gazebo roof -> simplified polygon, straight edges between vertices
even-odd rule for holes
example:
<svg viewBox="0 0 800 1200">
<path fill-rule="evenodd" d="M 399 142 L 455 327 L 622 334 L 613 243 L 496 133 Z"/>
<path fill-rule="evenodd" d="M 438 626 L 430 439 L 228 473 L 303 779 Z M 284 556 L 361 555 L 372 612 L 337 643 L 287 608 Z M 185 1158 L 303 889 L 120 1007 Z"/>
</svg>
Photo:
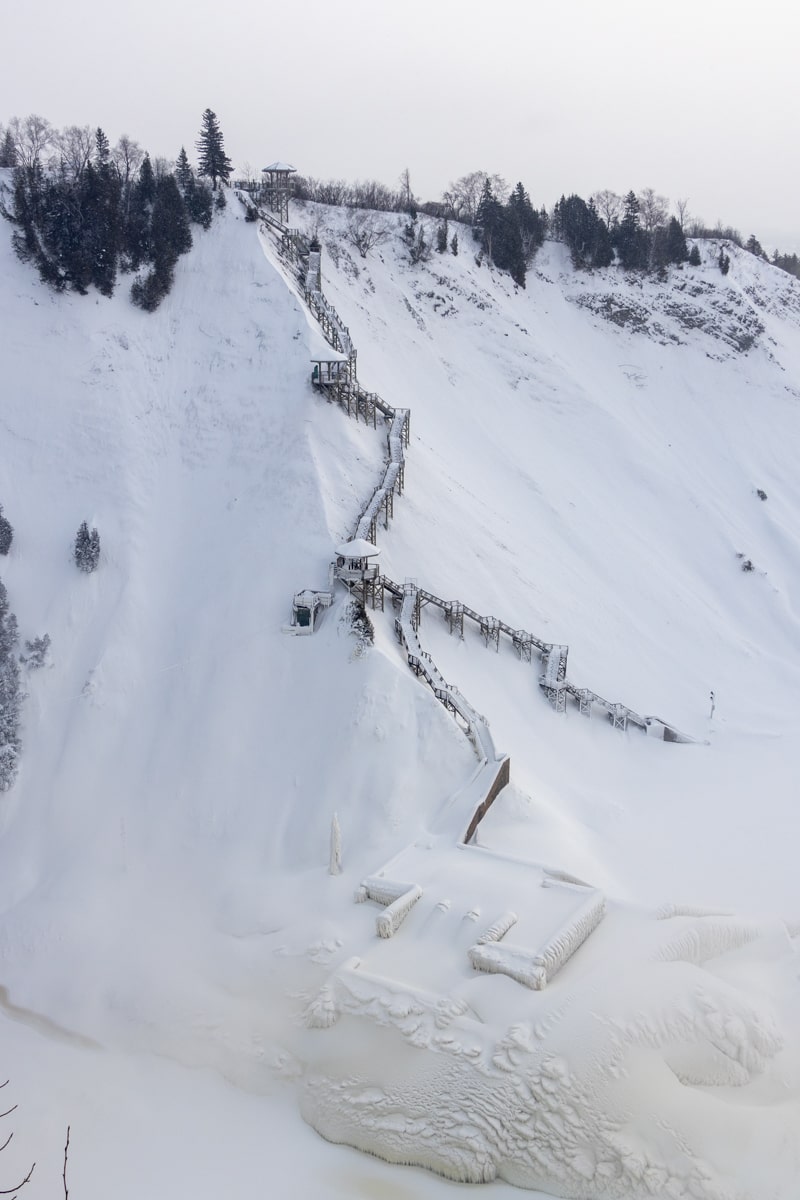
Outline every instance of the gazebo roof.
<svg viewBox="0 0 800 1200">
<path fill-rule="evenodd" d="M 380 554 L 379 548 L 365 539 L 354 539 L 354 540 L 336 547 L 336 554 L 347 558 L 363 558 L 370 557 Z"/>
<path fill-rule="evenodd" d="M 262 173 L 269 172 L 296 172 L 296 168 L 289 164 L 278 161 L 262 169 Z"/>
</svg>

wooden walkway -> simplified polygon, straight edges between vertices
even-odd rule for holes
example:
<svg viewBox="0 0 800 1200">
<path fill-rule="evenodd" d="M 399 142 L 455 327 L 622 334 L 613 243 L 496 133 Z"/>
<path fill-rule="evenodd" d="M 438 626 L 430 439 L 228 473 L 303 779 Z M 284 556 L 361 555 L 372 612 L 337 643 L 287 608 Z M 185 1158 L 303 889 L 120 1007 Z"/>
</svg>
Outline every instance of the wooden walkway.
<svg viewBox="0 0 800 1200">
<path fill-rule="evenodd" d="M 406 650 L 410 668 L 426 680 L 438 698 L 466 730 L 474 745 L 477 726 L 489 726 L 454 687 L 447 685 L 429 655 L 420 646 L 417 632 L 423 607 L 430 604 L 441 610 L 451 632 L 464 637 L 465 621 L 474 623 L 487 646 L 498 651 L 501 636 L 509 640 L 521 661 L 532 663 L 535 657 L 541 662 L 538 684 L 556 712 L 566 712 L 568 700 L 587 718 L 597 711 L 602 712 L 615 729 L 625 730 L 630 726 L 672 742 L 697 742 L 658 717 L 641 715 L 622 703 L 609 701 L 591 689 L 580 687 L 567 678 L 568 645 L 548 642 L 497 617 L 482 615 L 459 600 L 447 600 L 409 583 L 399 584 L 381 575 L 366 597 L 374 607 L 384 608 L 384 593 L 388 593 L 401 613 L 394 626 Z M 357 378 L 357 354 L 348 329 L 321 290 L 320 253 L 300 231 L 284 226 L 273 214 L 258 208 L 264 228 L 274 235 L 280 255 L 298 282 L 307 305 L 318 322 L 327 343 L 338 353 L 346 356 L 343 373 L 332 395 L 349 414 L 377 428 L 378 414 L 388 427 L 384 474 L 361 511 L 353 536 L 375 543 L 379 522 L 387 529 L 394 512 L 394 496 L 402 494 L 405 482 L 405 451 L 410 441 L 410 409 L 393 407 L 362 387 Z"/>
</svg>

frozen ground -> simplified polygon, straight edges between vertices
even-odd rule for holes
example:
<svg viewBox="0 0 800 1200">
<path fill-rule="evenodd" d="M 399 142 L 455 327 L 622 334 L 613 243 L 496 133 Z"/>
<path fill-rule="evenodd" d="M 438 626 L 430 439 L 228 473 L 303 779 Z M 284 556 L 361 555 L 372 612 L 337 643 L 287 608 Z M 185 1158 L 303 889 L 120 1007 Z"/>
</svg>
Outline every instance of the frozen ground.
<svg viewBox="0 0 800 1200">
<path fill-rule="evenodd" d="M 611 699 L 666 718 L 710 745 L 673 747 L 548 710 L 534 668 L 468 634 L 461 643 L 426 610 L 419 634 L 443 671 L 490 720 L 496 744 L 511 754 L 513 780 L 478 832 L 482 849 L 458 851 L 429 831 L 476 763 L 470 745 L 397 653 L 390 613 L 376 615 L 376 646 L 361 655 L 337 604 L 311 639 L 282 636 L 294 590 L 325 585 L 332 546 L 347 535 L 381 464 L 382 440 L 309 392 L 308 357 L 317 337 L 267 249 L 234 206 L 179 266 L 175 290 L 153 317 L 136 312 L 122 292 L 111 301 L 49 295 L 2 245 L 0 312 L 3 334 L 0 497 L 16 535 L 1 572 L 24 637 L 50 632 L 53 666 L 28 678 L 23 772 L 2 803 L 0 906 L 3 1066 L 20 1104 L 9 1170 L 35 1156 L 41 1195 L 58 1185 L 65 1124 L 71 1122 L 75 1195 L 242 1193 L 444 1197 L 458 1185 L 325 1144 L 300 1121 L 298 1106 L 329 1136 L 469 1179 L 475 1171 L 572 1196 L 696 1195 L 701 1200 L 795 1197 L 799 1086 L 796 959 L 785 921 L 800 918 L 796 881 L 798 483 L 798 295 L 787 278 L 737 252 L 724 282 L 707 247 L 705 266 L 638 289 L 609 275 L 575 277 L 557 245 L 544 247 L 525 293 L 475 262 L 464 230 L 461 251 L 412 270 L 395 242 L 363 262 L 341 241 L 342 214 L 308 208 L 291 218 L 322 233 L 324 289 L 352 329 L 362 381 L 413 414 L 405 494 L 381 543 L 386 570 L 570 647 L 570 675 Z M 543 993 L 469 968 L 471 937 L 510 907 L 522 918 L 508 941 L 534 945 L 568 916 L 566 894 L 506 855 L 575 872 L 607 894 L 606 919 Z M 418 878 L 424 896 L 391 942 L 375 939 L 375 905 L 353 905 L 355 885 L 393 859 Z M 103 553 L 97 574 L 81 577 L 70 563 L 70 543 L 82 518 L 99 526 Z M 327 876 L 328 830 L 335 810 L 343 830 L 344 874 Z M 744 914 L 731 917 L 666 916 L 668 901 Z"/>
</svg>

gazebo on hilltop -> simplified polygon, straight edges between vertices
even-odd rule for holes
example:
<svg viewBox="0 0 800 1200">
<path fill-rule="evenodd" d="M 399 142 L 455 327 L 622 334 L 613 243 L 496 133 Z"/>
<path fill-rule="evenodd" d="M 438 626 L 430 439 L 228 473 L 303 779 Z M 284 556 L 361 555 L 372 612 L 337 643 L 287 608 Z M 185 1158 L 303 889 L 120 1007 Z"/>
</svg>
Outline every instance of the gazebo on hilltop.
<svg viewBox="0 0 800 1200">
<path fill-rule="evenodd" d="M 283 224 L 288 223 L 288 206 L 291 193 L 291 184 L 290 175 L 296 172 L 296 168 L 289 164 L 277 161 L 262 169 L 263 183 L 261 193 L 264 202 Z"/>
</svg>

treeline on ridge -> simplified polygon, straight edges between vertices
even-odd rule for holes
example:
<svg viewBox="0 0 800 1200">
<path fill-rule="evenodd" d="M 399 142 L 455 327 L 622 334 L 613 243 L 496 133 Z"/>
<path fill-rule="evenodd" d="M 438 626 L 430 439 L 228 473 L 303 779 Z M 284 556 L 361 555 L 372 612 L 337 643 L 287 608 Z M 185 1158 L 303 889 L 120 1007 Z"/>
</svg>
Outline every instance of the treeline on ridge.
<svg viewBox="0 0 800 1200">
<path fill-rule="evenodd" d="M 407 168 L 394 190 L 376 181 L 319 180 L 304 176 L 295 177 L 295 198 L 351 208 L 428 215 L 444 222 L 457 221 L 470 225 L 482 251 L 495 265 L 510 272 L 520 286 L 524 286 L 524 273 L 546 235 L 568 245 L 575 267 L 589 269 L 618 263 L 623 269 L 660 273 L 671 263 L 700 262 L 698 248 L 689 251 L 686 238 L 727 240 L 800 279 L 800 261 L 796 254 L 784 254 L 777 250 L 769 257 L 754 234 L 744 241 L 736 229 L 719 223 L 713 228 L 689 214 L 687 200 L 676 201 L 676 215 L 670 215 L 670 202 L 651 188 L 621 196 L 607 189 L 593 193 L 588 202 L 578 195 L 562 196 L 549 211 L 543 206 L 534 208 L 521 182 L 512 191 L 500 176 L 482 171 L 472 172 L 451 183 L 439 201 L 421 202 L 414 197 Z"/>
</svg>

